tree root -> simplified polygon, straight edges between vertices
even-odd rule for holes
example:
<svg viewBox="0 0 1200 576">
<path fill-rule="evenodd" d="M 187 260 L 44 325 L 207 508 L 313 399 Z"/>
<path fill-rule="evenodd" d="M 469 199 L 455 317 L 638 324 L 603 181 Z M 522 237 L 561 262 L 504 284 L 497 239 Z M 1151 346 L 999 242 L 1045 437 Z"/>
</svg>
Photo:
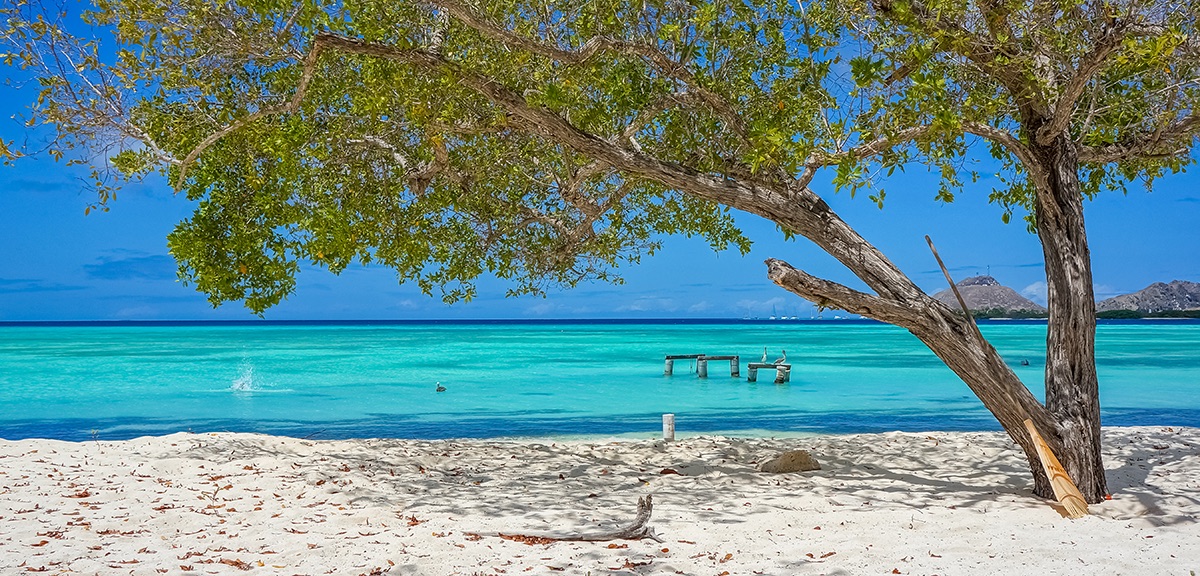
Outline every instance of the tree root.
<svg viewBox="0 0 1200 576">
<path fill-rule="evenodd" d="M 638 511 L 636 517 L 629 525 L 614 531 L 590 534 L 586 533 L 559 535 L 497 534 L 501 538 L 531 544 L 546 544 L 554 542 L 565 541 L 597 542 L 615 540 L 640 540 L 649 538 L 658 542 L 664 542 L 648 524 L 652 511 L 652 497 L 648 495 L 638 500 Z"/>
</svg>

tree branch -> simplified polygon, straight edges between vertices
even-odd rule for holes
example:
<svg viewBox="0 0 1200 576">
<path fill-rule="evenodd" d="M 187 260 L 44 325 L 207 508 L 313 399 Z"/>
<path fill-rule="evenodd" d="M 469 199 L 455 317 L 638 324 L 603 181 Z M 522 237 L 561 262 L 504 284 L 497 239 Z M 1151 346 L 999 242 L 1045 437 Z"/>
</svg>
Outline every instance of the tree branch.
<svg viewBox="0 0 1200 576">
<path fill-rule="evenodd" d="M 967 122 L 962 125 L 965 132 L 994 141 L 1002 145 L 1015 155 L 1024 165 L 1032 167 L 1039 165 L 1034 155 L 1029 147 L 1008 131 L 985 124 L 974 122 Z"/>
<path fill-rule="evenodd" d="M 1090 53 L 1083 57 L 1073 77 L 1068 81 L 1054 106 L 1054 112 L 1051 120 L 1040 128 L 1037 133 L 1037 142 L 1042 145 L 1050 145 L 1059 134 L 1064 132 L 1068 127 L 1078 101 L 1082 96 L 1092 78 L 1105 67 L 1109 56 L 1119 48 L 1126 35 L 1124 26 L 1108 27 L 1103 36 L 1096 44 Z"/>
<path fill-rule="evenodd" d="M 918 29 L 924 36 L 932 38 L 949 37 L 953 41 L 943 41 L 937 45 L 939 51 L 948 46 L 958 55 L 968 60 L 985 74 L 1000 82 L 1016 100 L 1024 100 L 1036 110 L 1044 110 L 1046 106 L 1035 89 L 1022 75 L 1019 68 L 1009 65 L 1000 65 L 996 62 L 999 51 L 994 43 L 971 32 L 959 23 L 948 19 L 916 0 L 906 1 L 907 10 L 896 10 L 895 0 L 873 0 L 872 4 L 876 11 L 898 25 Z"/>
<path fill-rule="evenodd" d="M 540 42 L 495 25 L 466 6 L 453 0 L 439 0 L 440 7 L 475 31 L 504 45 L 517 48 L 567 64 L 583 64 L 604 51 L 633 56 L 637 56 L 652 64 L 661 73 L 683 84 L 723 118 L 738 135 L 745 137 L 748 133 L 744 122 L 731 104 L 722 96 L 699 84 L 693 74 L 682 64 L 673 60 L 666 54 L 652 45 L 600 36 L 593 37 L 577 50 L 566 50 Z"/>
<path fill-rule="evenodd" d="M 835 214 L 823 200 L 809 189 L 793 184 L 777 187 L 753 180 L 747 181 L 699 171 L 683 165 L 661 160 L 581 130 L 551 110 L 529 105 L 523 96 L 491 77 L 463 68 L 441 56 L 419 49 L 406 49 L 322 32 L 314 39 L 297 91 L 287 104 L 261 110 L 207 137 L 188 157 L 192 161 L 208 146 L 241 127 L 267 115 L 297 110 L 312 79 L 317 58 L 324 49 L 335 49 L 348 53 L 372 56 L 410 64 L 426 70 L 448 72 L 459 80 L 460 85 L 472 89 L 524 124 L 527 128 L 596 161 L 627 173 L 654 181 L 673 189 L 686 191 L 706 200 L 759 215 L 794 230 L 814 242 L 848 267 L 875 291 L 902 300 L 914 300 L 924 295 L 898 268 Z"/>
<path fill-rule="evenodd" d="M 1186 155 L 1190 147 L 1190 142 L 1200 134 L 1200 111 L 1194 111 L 1190 115 L 1173 124 L 1151 131 L 1143 132 L 1120 143 L 1096 147 L 1084 146 L 1080 147 L 1079 156 L 1081 162 L 1096 163 L 1109 163 L 1138 158 L 1147 159 L 1166 158 Z"/>
<path fill-rule="evenodd" d="M 919 310 L 911 305 L 860 292 L 834 282 L 812 276 L 783 261 L 774 258 L 764 261 L 768 269 L 768 277 L 778 285 L 810 301 L 823 308 L 836 308 L 906 328 L 911 327 L 920 322 L 922 318 Z"/>
</svg>

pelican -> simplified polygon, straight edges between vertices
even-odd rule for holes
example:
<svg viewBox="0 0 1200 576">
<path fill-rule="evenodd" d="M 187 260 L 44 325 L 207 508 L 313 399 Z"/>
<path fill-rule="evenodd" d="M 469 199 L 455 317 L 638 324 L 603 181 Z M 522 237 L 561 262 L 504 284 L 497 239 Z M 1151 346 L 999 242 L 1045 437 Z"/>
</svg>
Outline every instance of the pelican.
<svg viewBox="0 0 1200 576">
<path fill-rule="evenodd" d="M 786 354 L 786 350 L 781 350 L 782 354 L 782 356 L 774 361 L 773 364 L 781 364 L 786 363 L 787 359 Z M 765 361 L 765 357 L 764 355 L 764 359 Z"/>
<path fill-rule="evenodd" d="M 767 351 L 767 347 L 764 346 L 764 349 L 760 363 L 766 363 L 767 361 L 768 352 Z"/>
<path fill-rule="evenodd" d="M 447 391 L 445 387 L 441 385 L 440 381 L 438 381 L 436 387 L 436 392 L 442 392 Z"/>
</svg>

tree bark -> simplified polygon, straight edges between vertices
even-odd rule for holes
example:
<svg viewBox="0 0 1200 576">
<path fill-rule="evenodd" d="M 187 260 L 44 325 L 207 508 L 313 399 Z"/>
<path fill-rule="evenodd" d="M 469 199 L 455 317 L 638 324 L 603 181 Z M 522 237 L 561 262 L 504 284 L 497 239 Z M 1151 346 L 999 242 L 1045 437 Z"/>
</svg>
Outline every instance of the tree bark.
<svg viewBox="0 0 1200 576">
<path fill-rule="evenodd" d="M 1045 379 L 1046 405 L 1053 416 L 1063 447 L 1056 451 L 1068 473 L 1089 503 L 1101 502 L 1108 493 L 1101 453 L 1099 392 L 1095 360 L 1096 315 L 1090 256 L 1083 213 L 1083 198 L 1078 177 L 1079 161 L 1076 146 L 1064 133 L 1047 146 L 1038 146 L 1033 149 L 1039 165 L 1030 169 L 1044 171 L 1034 178 L 1037 191 L 1035 216 L 1038 233 L 1043 247 L 1047 277 L 1049 314 Z"/>
</svg>

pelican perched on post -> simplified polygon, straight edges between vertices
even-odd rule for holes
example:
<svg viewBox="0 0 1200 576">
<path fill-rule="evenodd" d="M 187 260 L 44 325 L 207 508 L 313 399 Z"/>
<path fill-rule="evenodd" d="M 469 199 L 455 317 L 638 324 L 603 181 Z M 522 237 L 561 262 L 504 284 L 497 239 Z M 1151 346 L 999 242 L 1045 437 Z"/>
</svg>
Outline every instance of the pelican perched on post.
<svg viewBox="0 0 1200 576">
<path fill-rule="evenodd" d="M 774 361 L 773 364 L 782 364 L 786 363 L 787 359 L 786 354 L 786 350 L 781 350 L 782 354 L 782 356 Z M 765 354 L 764 356 L 764 361 L 765 359 Z"/>
<path fill-rule="evenodd" d="M 760 363 L 766 363 L 768 354 L 766 345 L 765 347 L 764 345 L 764 349 Z"/>
</svg>

